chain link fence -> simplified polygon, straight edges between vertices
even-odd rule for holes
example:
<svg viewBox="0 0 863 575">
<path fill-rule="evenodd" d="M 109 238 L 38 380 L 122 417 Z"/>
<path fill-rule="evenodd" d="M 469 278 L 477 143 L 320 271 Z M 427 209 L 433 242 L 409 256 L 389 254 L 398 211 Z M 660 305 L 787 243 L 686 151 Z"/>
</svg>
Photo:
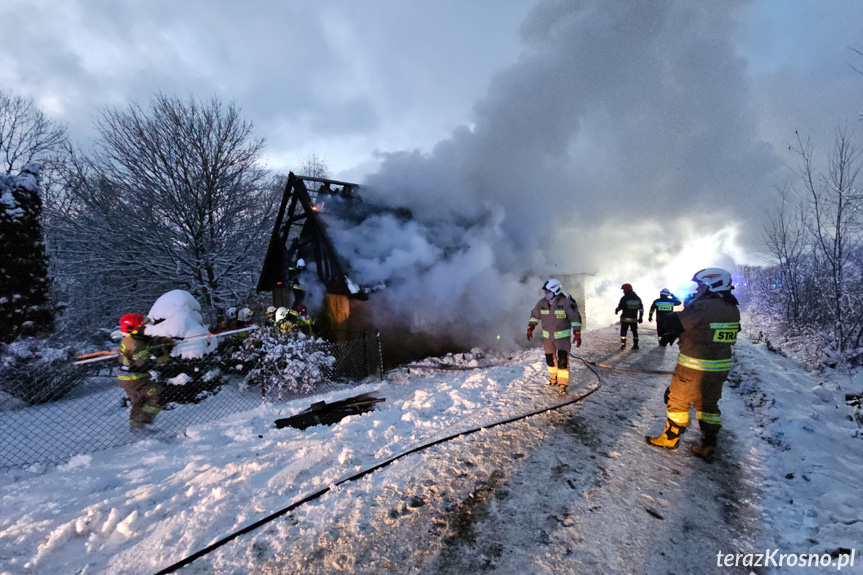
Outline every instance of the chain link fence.
<svg viewBox="0 0 863 575">
<path fill-rule="evenodd" d="M 74 354 L 66 348 L 32 350 L 6 347 L 0 358 L 0 468 L 24 466 L 41 462 L 54 462 L 152 437 L 165 438 L 177 435 L 190 425 L 202 424 L 257 407 L 264 402 L 282 402 L 351 387 L 368 380 L 380 380 L 383 375 L 379 334 L 372 332 L 341 332 L 335 341 L 305 338 L 296 334 L 278 334 L 268 329 L 260 329 L 244 339 L 234 336 L 225 337 L 215 352 L 193 360 L 173 358 L 150 372 L 160 407 L 152 428 L 144 430 L 130 427 L 130 403 L 124 391 L 117 386 L 118 357 L 73 367 Z"/>
</svg>

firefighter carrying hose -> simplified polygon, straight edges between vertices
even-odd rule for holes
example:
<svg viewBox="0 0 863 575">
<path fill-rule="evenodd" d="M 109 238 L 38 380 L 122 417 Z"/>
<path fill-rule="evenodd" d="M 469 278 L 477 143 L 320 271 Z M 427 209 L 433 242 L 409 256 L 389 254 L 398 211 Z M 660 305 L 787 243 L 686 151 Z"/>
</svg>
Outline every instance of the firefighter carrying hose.
<svg viewBox="0 0 863 575">
<path fill-rule="evenodd" d="M 174 345 L 174 340 L 167 337 L 154 337 L 145 335 L 144 330 L 148 319 L 140 313 L 126 313 L 120 319 L 120 330 L 124 335 L 120 345 L 120 353 L 119 358 L 122 365 L 118 378 L 118 386 L 125 390 L 131 402 L 130 428 L 145 428 L 152 423 L 161 409 L 160 396 L 163 386 L 158 382 L 152 380 L 149 370 L 165 361 Z"/>
<path fill-rule="evenodd" d="M 670 385 L 665 392 L 667 418 L 664 431 L 655 437 L 645 436 L 647 444 L 675 450 L 690 421 L 690 404 L 694 405 L 701 432 L 701 444 L 691 448 L 694 454 L 708 461 L 713 459 L 721 423 L 718 401 L 731 366 L 732 348 L 740 328 L 740 316 L 737 299 L 732 293 L 731 276 L 728 271 L 718 268 L 707 268 L 695 273 L 693 280 L 699 287 L 692 303 L 682 311 L 670 313 L 665 323 L 666 332 L 661 341 L 669 344 L 679 337 L 678 362 Z"/>
<path fill-rule="evenodd" d="M 561 395 L 566 395 L 569 382 L 569 374 L 568 359 L 571 348 L 570 336 L 578 348 L 581 344 L 581 317 L 575 300 L 562 291 L 562 284 L 557 279 L 550 279 L 542 287 L 544 295 L 531 311 L 527 333 L 527 339 L 531 341 L 536 324 L 542 323 L 543 346 L 549 373 L 549 385 L 559 385 Z"/>
</svg>

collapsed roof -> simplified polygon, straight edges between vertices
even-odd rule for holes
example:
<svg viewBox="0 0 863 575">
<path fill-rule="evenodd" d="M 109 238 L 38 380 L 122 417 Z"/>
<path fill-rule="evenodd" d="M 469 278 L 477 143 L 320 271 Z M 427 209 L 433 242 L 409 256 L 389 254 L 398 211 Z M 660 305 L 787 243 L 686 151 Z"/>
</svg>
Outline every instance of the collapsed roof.
<svg viewBox="0 0 863 575">
<path fill-rule="evenodd" d="M 338 203 L 357 204 L 362 202 L 358 194 L 359 185 L 351 183 L 315 177 L 300 176 L 290 173 L 285 187 L 257 288 L 258 292 L 271 291 L 289 281 L 290 270 L 299 258 L 303 258 L 307 265 L 314 260 L 318 278 L 329 293 L 364 299 L 370 291 L 355 284 L 348 276 L 350 270 L 349 263 L 341 258 L 327 232 L 326 225 L 318 213 L 328 200 L 338 200 Z"/>
</svg>

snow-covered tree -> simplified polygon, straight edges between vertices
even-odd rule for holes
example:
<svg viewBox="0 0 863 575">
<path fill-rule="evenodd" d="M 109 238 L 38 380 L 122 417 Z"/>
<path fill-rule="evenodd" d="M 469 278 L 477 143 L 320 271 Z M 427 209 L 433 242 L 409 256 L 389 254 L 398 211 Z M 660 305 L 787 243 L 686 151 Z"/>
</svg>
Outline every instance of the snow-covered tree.
<svg viewBox="0 0 863 575">
<path fill-rule="evenodd" d="M 21 335 L 33 335 L 49 333 L 53 330 L 54 310 L 49 300 L 51 281 L 48 275 L 48 261 L 40 218 L 42 210 L 39 188 L 40 164 L 32 163 L 24 166 L 18 176 L 0 175 L 0 319 L 0 342 L 8 343 Z"/>
<path fill-rule="evenodd" d="M 259 164 L 263 141 L 252 137 L 252 124 L 242 119 L 238 108 L 213 99 L 207 102 L 177 99 L 158 94 L 146 109 L 134 104 L 123 110 L 104 110 L 97 124 L 100 135 L 92 155 L 72 155 L 67 180 L 67 203 L 58 210 L 53 238 L 62 260 L 69 292 L 94 290 L 105 295 L 97 313 L 110 309 L 113 316 L 133 303 L 149 301 L 169 289 L 181 287 L 211 309 L 245 296 L 254 285 L 270 235 L 274 201 L 278 195 L 266 170 Z"/>
</svg>

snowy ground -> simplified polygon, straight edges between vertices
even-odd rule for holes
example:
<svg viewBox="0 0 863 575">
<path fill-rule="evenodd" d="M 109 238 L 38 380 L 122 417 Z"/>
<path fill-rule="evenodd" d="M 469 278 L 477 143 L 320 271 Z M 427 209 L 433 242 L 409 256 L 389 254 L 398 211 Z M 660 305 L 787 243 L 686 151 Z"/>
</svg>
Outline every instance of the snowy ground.
<svg viewBox="0 0 863 575">
<path fill-rule="evenodd" d="M 732 573 L 835 572 L 841 560 L 824 556 L 853 549 L 855 563 L 841 572 L 863 572 L 863 526 L 859 502 L 863 487 L 863 435 L 844 404 L 844 394 L 863 390 L 863 376 L 815 376 L 742 336 L 736 348 L 737 363 L 721 404 L 724 424 L 719 461 L 709 465 L 693 457 L 688 447 L 698 439 L 697 430 L 688 432 L 678 452 L 666 452 L 645 446 L 641 436 L 660 429 L 665 415 L 661 398 L 670 376 L 601 369 L 602 387 L 580 403 L 465 436 L 411 455 L 358 480 L 334 485 L 352 474 L 433 439 L 560 403 L 561 398 L 546 385 L 540 350 L 534 349 L 501 366 L 474 370 L 397 370 L 385 382 L 315 398 L 329 401 L 366 391 L 387 398 L 373 413 L 348 418 L 334 426 L 275 430 L 272 421 L 306 408 L 312 399 L 258 409 L 195 428 L 170 441 L 151 440 L 72 459 L 63 465 L 7 470 L 0 475 L 0 574 L 153 574 L 211 543 L 318 490 L 333 486 L 329 492 L 181 569 L 180 573 L 572 573 Z M 657 348 L 647 336 L 641 351 L 618 351 L 615 327 L 589 332 L 578 354 L 592 361 L 644 369 L 672 370 L 677 350 Z M 831 567 L 719 567 L 717 554 L 760 553 L 777 549 L 773 562 L 783 554 L 818 554 Z M 596 377 L 579 367 L 573 393 L 596 386 Z"/>
</svg>

